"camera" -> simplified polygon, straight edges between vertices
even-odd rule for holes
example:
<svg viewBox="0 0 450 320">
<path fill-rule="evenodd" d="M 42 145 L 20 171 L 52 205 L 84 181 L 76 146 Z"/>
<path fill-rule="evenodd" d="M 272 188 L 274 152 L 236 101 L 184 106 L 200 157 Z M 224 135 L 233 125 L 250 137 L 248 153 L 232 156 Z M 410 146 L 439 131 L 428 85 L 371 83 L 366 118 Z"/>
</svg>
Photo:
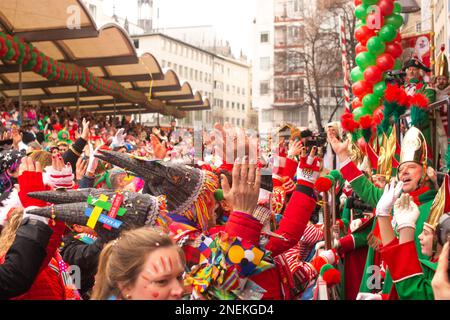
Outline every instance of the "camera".
<svg viewBox="0 0 450 320">
<path fill-rule="evenodd" d="M 352 196 L 347 199 L 347 208 L 350 209 L 360 210 L 364 212 L 372 212 L 373 210 L 373 209 L 370 205 L 363 202 L 363 201 L 356 197 L 354 196 Z"/>
<path fill-rule="evenodd" d="M 406 74 L 404 71 L 400 70 L 390 70 L 386 72 L 387 76 L 385 80 L 386 84 L 392 84 L 403 85 L 405 82 Z"/>
</svg>

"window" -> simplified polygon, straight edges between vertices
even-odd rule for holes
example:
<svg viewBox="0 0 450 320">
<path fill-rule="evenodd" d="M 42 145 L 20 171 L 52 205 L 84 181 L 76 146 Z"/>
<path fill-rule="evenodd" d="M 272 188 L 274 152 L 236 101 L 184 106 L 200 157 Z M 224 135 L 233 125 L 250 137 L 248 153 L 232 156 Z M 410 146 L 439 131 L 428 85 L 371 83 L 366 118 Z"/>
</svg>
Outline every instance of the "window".
<svg viewBox="0 0 450 320">
<path fill-rule="evenodd" d="M 308 125 L 308 108 L 302 108 L 300 111 L 300 125 L 304 127 L 307 127 Z"/>
<path fill-rule="evenodd" d="M 268 71 L 270 68 L 270 57 L 261 57 L 260 60 L 260 69 L 264 71 Z"/>
<path fill-rule="evenodd" d="M 230 92 L 230 87 L 228 84 L 226 87 L 226 92 Z"/>
<path fill-rule="evenodd" d="M 233 111 L 235 107 L 235 103 L 233 102 L 232 102 L 232 109 Z"/>
<path fill-rule="evenodd" d="M 245 104 L 242 104 L 242 110 L 245 110 Z"/>
<path fill-rule="evenodd" d="M 237 93 L 239 96 L 241 92 L 241 88 L 239 87 L 237 87 Z"/>
<path fill-rule="evenodd" d="M 229 109 L 229 105 L 230 107 L 229 102 L 229 101 L 226 101 L 226 108 Z"/>
<path fill-rule="evenodd" d="M 261 32 L 260 37 L 260 42 L 263 43 L 268 43 L 269 41 L 269 32 Z"/>
<path fill-rule="evenodd" d="M 293 0 L 293 11 L 295 12 L 299 12 L 303 11 L 303 0 Z"/>
<path fill-rule="evenodd" d="M 236 87 L 234 86 L 232 86 L 232 93 L 235 94 L 236 92 Z"/>
<path fill-rule="evenodd" d="M 177 72 L 178 72 L 178 66 L 175 62 L 174 64 L 174 71 Z"/>
<path fill-rule="evenodd" d="M 240 119 L 236 119 L 236 125 L 239 126 L 240 124 Z"/>
<path fill-rule="evenodd" d="M 268 95 L 269 93 L 269 81 L 261 81 L 260 84 L 260 95 Z"/>
<path fill-rule="evenodd" d="M 133 43 L 136 49 L 139 49 L 139 39 L 135 39 L 134 38 Z"/>
<path fill-rule="evenodd" d="M 421 32 L 421 28 L 422 30 L 421 26 L 422 28 L 421 23 L 422 22 L 418 22 L 416 25 L 416 32 Z"/>
<path fill-rule="evenodd" d="M 200 73 L 199 80 L 202 81 L 203 81 L 203 73 L 201 70 Z"/>
<path fill-rule="evenodd" d="M 162 60 L 162 66 L 163 68 L 166 67 L 166 61 L 164 60 Z"/>
<path fill-rule="evenodd" d="M 168 62 L 168 67 L 171 68 L 172 67 L 172 63 L 170 62 Z"/>
<path fill-rule="evenodd" d="M 195 80 L 198 81 L 198 70 L 195 70 Z"/>
<path fill-rule="evenodd" d="M 240 110 L 240 103 L 238 103 L 236 104 L 237 110 Z"/>
<path fill-rule="evenodd" d="M 194 71 L 191 67 L 190 69 L 190 79 L 193 79 L 194 75 Z"/>
<path fill-rule="evenodd" d="M 245 95 L 245 88 L 242 88 L 242 95 Z"/>
<path fill-rule="evenodd" d="M 188 67 L 184 67 L 184 77 L 187 78 L 188 76 Z"/>
</svg>

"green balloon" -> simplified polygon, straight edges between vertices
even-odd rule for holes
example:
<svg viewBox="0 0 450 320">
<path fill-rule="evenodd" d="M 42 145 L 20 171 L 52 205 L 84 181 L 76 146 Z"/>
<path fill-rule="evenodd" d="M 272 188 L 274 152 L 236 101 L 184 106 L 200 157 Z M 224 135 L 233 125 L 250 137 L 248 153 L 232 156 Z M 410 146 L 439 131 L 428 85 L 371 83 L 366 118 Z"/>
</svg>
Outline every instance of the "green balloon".
<svg viewBox="0 0 450 320">
<path fill-rule="evenodd" d="M 385 25 L 393 25 L 396 30 L 400 28 L 403 24 L 404 21 L 402 16 L 398 14 L 393 14 L 385 18 Z"/>
<path fill-rule="evenodd" d="M 385 80 L 380 82 L 374 85 L 373 92 L 373 94 L 380 98 L 382 98 L 384 95 L 386 88 L 387 88 Z"/>
<path fill-rule="evenodd" d="M 382 27 L 379 33 L 379 37 L 384 41 L 386 42 L 390 42 L 394 40 L 396 38 L 397 34 L 397 32 L 394 26 L 392 25 L 386 25 Z"/>
<path fill-rule="evenodd" d="M 380 37 L 376 36 L 369 39 L 366 46 L 369 52 L 376 56 L 377 56 L 385 52 L 386 47 L 384 42 Z"/>
<path fill-rule="evenodd" d="M 361 117 L 371 114 L 370 110 L 369 110 L 364 107 L 361 107 L 354 110 L 353 109 L 353 114 L 355 121 L 359 121 Z"/>
<path fill-rule="evenodd" d="M 401 60 L 397 59 L 396 59 L 394 67 L 394 70 L 401 70 L 403 67 Z"/>
<path fill-rule="evenodd" d="M 356 66 L 356 67 L 352 69 L 351 74 L 351 78 L 354 83 L 359 81 L 364 80 L 364 73 L 361 69 L 360 67 Z"/>
<path fill-rule="evenodd" d="M 355 15 L 359 20 L 364 21 L 366 19 L 367 15 L 367 11 L 368 7 L 365 5 L 364 4 L 357 6 L 355 9 Z"/>
<path fill-rule="evenodd" d="M 399 2 L 395 2 L 394 5 L 394 11 L 392 11 L 396 14 L 400 14 L 402 10 L 402 7 L 400 3 Z"/>
<path fill-rule="evenodd" d="M 369 6 L 374 5 L 378 3 L 378 0 L 363 0 L 362 3 L 367 6 Z"/>
<path fill-rule="evenodd" d="M 361 53 L 357 55 L 355 60 L 357 65 L 363 70 L 365 70 L 367 67 L 376 65 L 376 58 L 372 53 L 368 52 L 361 52 Z"/>
<path fill-rule="evenodd" d="M 374 94 L 369 94 L 365 95 L 362 101 L 363 107 L 372 112 L 374 110 L 380 105 L 380 98 Z"/>
<path fill-rule="evenodd" d="M 4 57 L 5 60 L 7 61 L 11 59 L 15 56 L 16 52 L 14 49 L 15 48 L 10 48 L 8 51 L 8 52 Z"/>
</svg>

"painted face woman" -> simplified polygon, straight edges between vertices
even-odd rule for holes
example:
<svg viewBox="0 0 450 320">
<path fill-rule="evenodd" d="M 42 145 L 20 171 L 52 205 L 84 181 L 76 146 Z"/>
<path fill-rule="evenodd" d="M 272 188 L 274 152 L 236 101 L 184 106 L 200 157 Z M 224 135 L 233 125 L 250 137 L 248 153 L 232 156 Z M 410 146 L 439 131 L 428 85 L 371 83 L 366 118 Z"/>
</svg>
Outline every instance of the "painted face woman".
<svg viewBox="0 0 450 320">
<path fill-rule="evenodd" d="M 132 300 L 176 300 L 181 299 L 184 293 L 183 277 L 185 262 L 184 255 L 180 248 L 175 245 L 168 236 L 150 228 L 141 228 L 126 232 L 118 239 L 111 242 L 105 246 L 101 254 L 92 297 L 93 300 L 119 299 Z"/>
</svg>

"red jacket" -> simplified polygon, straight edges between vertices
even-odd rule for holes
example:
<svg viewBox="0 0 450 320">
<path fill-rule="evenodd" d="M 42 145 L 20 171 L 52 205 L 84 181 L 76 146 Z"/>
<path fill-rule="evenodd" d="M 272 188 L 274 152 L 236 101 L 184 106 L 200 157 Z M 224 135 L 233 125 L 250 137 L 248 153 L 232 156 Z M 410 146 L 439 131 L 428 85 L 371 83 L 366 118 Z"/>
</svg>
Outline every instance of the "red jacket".
<svg viewBox="0 0 450 320">
<path fill-rule="evenodd" d="M 56 222 L 54 226 L 50 220 L 49 225 L 53 230 L 53 233 L 47 246 L 47 255 L 42 264 L 41 269 L 30 290 L 26 293 L 12 300 L 64 300 L 66 296 L 65 292 L 65 288 L 60 276 L 49 265 L 51 260 L 55 255 L 61 243 L 61 240 L 65 230 L 65 226 L 64 222 Z M 27 196 L 28 192 L 45 190 L 48 189 L 44 186 L 42 178 L 42 173 L 25 171 L 18 179 L 20 187 L 19 196 L 24 207 L 35 206 L 47 206 L 46 202 L 31 198 Z"/>
<path fill-rule="evenodd" d="M 290 291 L 292 287 L 292 277 L 286 262 L 280 255 L 296 245 L 303 234 L 316 204 L 314 199 L 300 192 L 295 191 L 292 196 L 285 211 L 279 227 L 276 232 L 289 240 L 285 241 L 273 237 L 266 246 L 266 249 L 272 252 L 272 256 L 275 257 L 276 267 L 268 270 L 250 278 L 267 291 L 262 298 L 268 300 L 279 300 L 292 298 Z M 262 228 L 262 224 L 250 215 L 238 212 L 233 212 L 230 217 L 226 225 L 225 231 L 231 236 L 237 236 L 249 241 L 254 245 L 258 245 Z"/>
</svg>

